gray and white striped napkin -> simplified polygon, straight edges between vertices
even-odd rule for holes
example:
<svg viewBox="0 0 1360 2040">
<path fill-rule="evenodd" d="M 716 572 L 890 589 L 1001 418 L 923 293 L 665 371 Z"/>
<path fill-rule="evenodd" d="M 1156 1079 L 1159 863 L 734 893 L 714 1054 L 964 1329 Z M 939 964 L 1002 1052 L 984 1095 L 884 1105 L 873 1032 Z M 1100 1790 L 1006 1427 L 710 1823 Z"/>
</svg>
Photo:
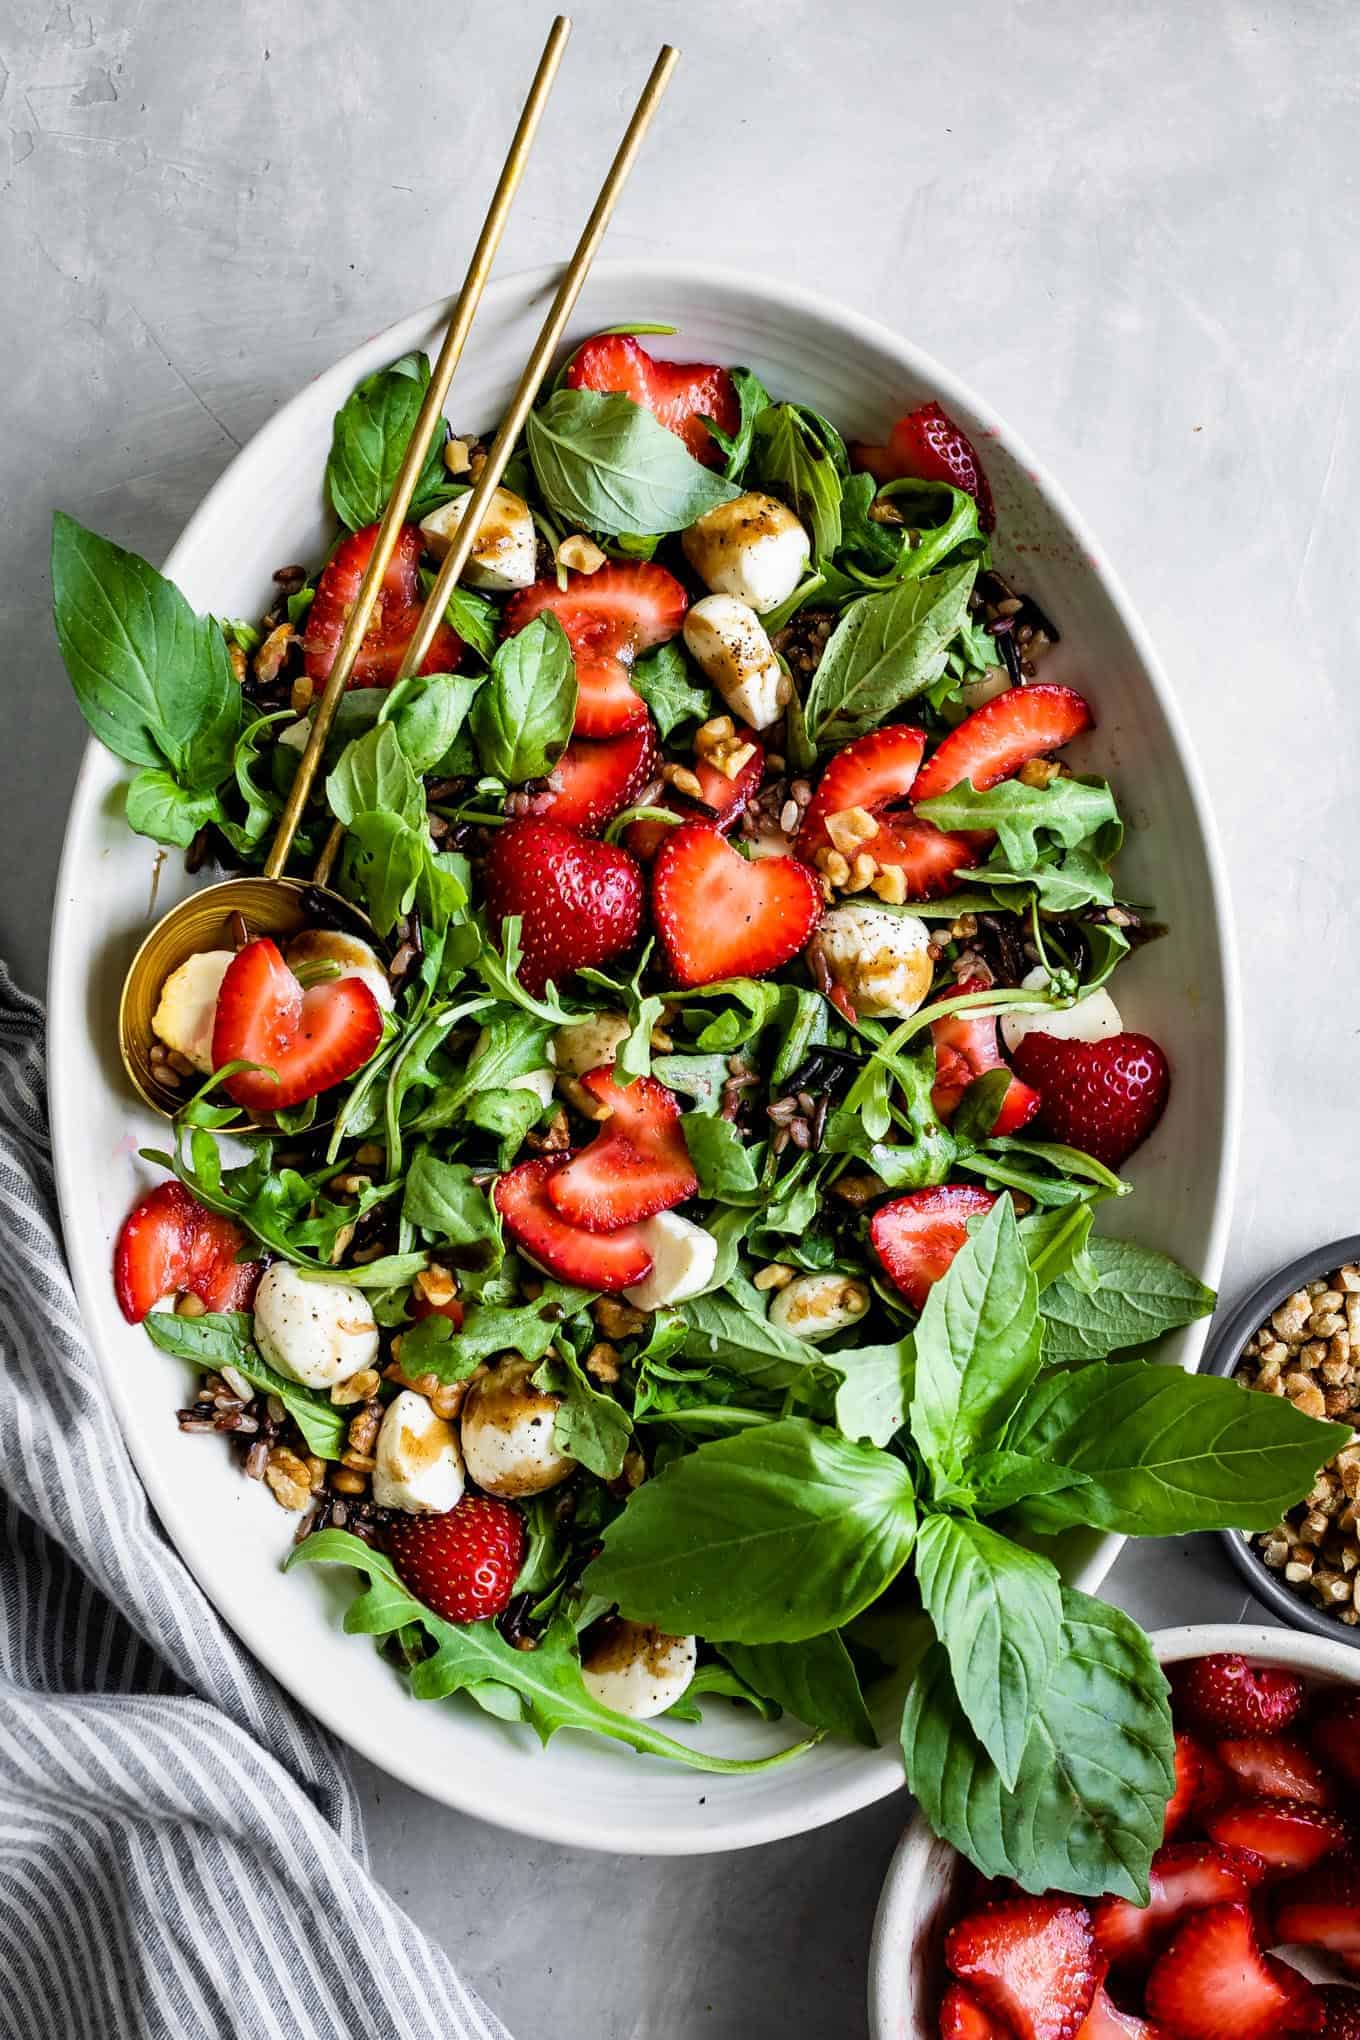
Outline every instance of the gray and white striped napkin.
<svg viewBox="0 0 1360 2040">
<path fill-rule="evenodd" d="M 0 2032 L 6 2040 L 330 2040 L 491 2040 L 505 2031 L 368 1874 L 357 1800 L 340 1749 L 281 1692 L 222 1624 L 155 1522 L 105 1399 L 62 1258 L 47 1133 L 42 1008 L 17 990 L 0 964 L 0 1461 L 5 1547 L 0 1560 Z"/>
</svg>

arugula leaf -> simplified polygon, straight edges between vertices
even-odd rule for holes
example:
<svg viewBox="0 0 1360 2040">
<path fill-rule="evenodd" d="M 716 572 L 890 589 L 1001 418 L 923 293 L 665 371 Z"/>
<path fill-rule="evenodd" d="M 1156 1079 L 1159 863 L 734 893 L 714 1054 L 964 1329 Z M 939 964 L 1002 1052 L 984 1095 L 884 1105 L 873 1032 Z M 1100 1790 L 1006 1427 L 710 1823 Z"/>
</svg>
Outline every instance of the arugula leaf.
<svg viewBox="0 0 1360 2040">
<path fill-rule="evenodd" d="M 326 780 L 326 794 L 332 812 L 345 826 L 352 826 L 360 815 L 379 812 L 415 827 L 424 823 L 425 796 L 392 724 L 382 722 L 348 744 Z"/>
<path fill-rule="evenodd" d="M 728 1077 L 727 1057 L 719 1053 L 707 1054 L 673 1054 L 653 1058 L 652 1074 L 669 1088 L 694 1099 L 696 1112 L 712 1115 L 720 1111 L 723 1087 Z"/>
<path fill-rule="evenodd" d="M 1013 1877 L 1028 1892 L 1062 1889 L 1082 1897 L 1113 1893 L 1146 1905 L 1150 1859 L 1162 1840 L 1166 1804 L 1175 1784 L 1174 1749 L 1167 1687 L 1146 1637 L 1122 1611 L 1063 1588 L 1064 1643 L 1012 1789 L 1008 1792 L 994 1764 L 971 1731 L 952 1685 L 947 1654 L 938 1642 L 928 1652 L 909 1693 L 901 1729 L 909 1784 L 932 1828 L 989 1876 Z"/>
<path fill-rule="evenodd" d="M 224 814 L 218 794 L 212 787 L 194 790 L 181 785 L 170 771 L 157 767 L 143 767 L 127 787 L 126 818 L 131 829 L 160 843 L 186 849 L 204 824 L 223 820 Z"/>
<path fill-rule="evenodd" d="M 673 640 L 636 659 L 629 673 L 630 682 L 647 704 L 657 724 L 661 737 L 666 738 L 682 721 L 707 719 L 713 704 L 711 690 L 694 682 L 690 667 L 678 642 Z"/>
<path fill-rule="evenodd" d="M 731 1643 L 724 1645 L 722 1654 L 744 1683 L 807 1725 L 850 1738 L 869 1748 L 879 1745 L 851 1658 L 839 1634 L 833 1630 L 799 1642 L 756 1645 Z"/>
<path fill-rule="evenodd" d="M 447 1333 L 435 1332 L 419 1347 L 421 1370 L 433 1372 L 442 1383 L 463 1379 L 476 1365 L 501 1353 L 512 1352 L 531 1362 L 541 1360 L 560 1334 L 564 1319 L 589 1304 L 595 1293 L 550 1280 L 533 1302 L 521 1305 L 475 1303 L 467 1310 L 462 1327 L 455 1330 L 449 1321 L 434 1314 L 403 1335 L 403 1353 L 406 1339 L 433 1326 L 444 1326 Z"/>
<path fill-rule="evenodd" d="M 710 1000 L 722 1001 L 722 1010 L 700 1027 L 693 1045 L 701 1052 L 721 1051 L 728 1053 L 751 1042 L 772 1019 L 781 1002 L 781 988 L 765 981 L 749 978 L 733 978 L 689 988 L 671 997 L 682 1000 L 685 1019 L 692 1026 L 695 1016 L 690 1010 L 693 1005 L 701 1009 Z"/>
<path fill-rule="evenodd" d="M 739 1299 L 728 1291 L 711 1293 L 689 1300 L 678 1307 L 688 1329 L 682 1350 L 686 1358 L 716 1363 L 761 1388 L 784 1389 L 801 1380 L 820 1358 L 809 1350 L 808 1344 L 773 1324 L 765 1313 L 763 1297 L 747 1285 Z"/>
<path fill-rule="evenodd" d="M 499 645 L 492 660 L 490 675 L 471 706 L 471 728 L 483 769 L 513 786 L 548 773 L 560 757 L 572 732 L 577 700 L 576 670 L 570 643 L 557 616 L 546 611 Z"/>
<path fill-rule="evenodd" d="M 327 494 L 341 522 L 354 532 L 377 521 L 382 515 L 406 449 L 430 378 L 429 362 L 423 354 L 411 353 L 363 380 L 336 414 L 326 473 Z M 417 482 L 415 495 L 418 500 L 442 475 L 442 445 L 436 432 Z"/>
<path fill-rule="evenodd" d="M 1047 1290 L 1044 1303 L 1044 1355 L 1046 1362 L 1099 1358 L 1119 1348 L 1148 1344 L 1165 1332 L 1211 1313 L 1216 1301 L 1215 1293 L 1164 1253 L 1137 1244 L 1102 1236 L 1091 1236 L 1088 1251 L 1099 1285 L 1089 1292 L 1064 1275 Z"/>
<path fill-rule="evenodd" d="M 605 535 L 660 534 L 681 530 L 740 491 L 695 460 L 681 441 L 645 409 L 621 394 L 562 388 L 529 415 L 526 444 L 541 494 L 552 511 L 572 525 Z"/>
<path fill-rule="evenodd" d="M 496 1136 L 499 1142 L 497 1168 L 508 1169 L 522 1146 L 526 1133 L 543 1115 L 545 1107 L 537 1093 L 524 1088 L 504 1088 L 473 1092 L 468 1101 L 465 1116 L 468 1124 Z"/>
<path fill-rule="evenodd" d="M 982 547 L 974 498 L 946 483 L 904 477 L 879 488 L 871 474 L 852 474 L 844 489 L 842 550 L 836 565 L 852 583 L 851 590 L 888 587 L 895 580 L 920 577 L 931 572 L 965 546 L 972 546 L 974 557 Z M 869 512 L 876 501 L 891 506 L 901 520 L 900 525 L 874 521 Z M 995 657 L 995 642 L 988 639 L 989 664 Z"/>
<path fill-rule="evenodd" d="M 866 1439 L 878 1448 L 886 1447 L 906 1423 L 915 1383 L 915 1347 L 910 1335 L 894 1343 L 840 1351 L 827 1357 L 828 1364 L 843 1376 L 835 1398 L 836 1426 L 850 1439 Z"/>
<path fill-rule="evenodd" d="M 753 1153 L 731 1122 L 713 1113 L 693 1112 L 682 1114 L 681 1124 L 686 1146 L 699 1180 L 699 1194 L 706 1198 L 741 1204 L 759 1201 L 759 1181 Z"/>
<path fill-rule="evenodd" d="M 470 1166 L 438 1159 L 429 1147 L 421 1147 L 413 1157 L 406 1178 L 402 1207 L 403 1217 L 455 1250 L 446 1257 L 456 1266 L 483 1271 L 499 1267 L 504 1253 L 499 1218 L 487 1192 L 476 1183 Z"/>
<path fill-rule="evenodd" d="M 821 748 L 865 734 L 929 685 L 942 669 L 948 647 L 967 613 L 967 603 L 976 573 L 976 562 L 970 563 L 860 599 L 847 608 L 827 646 L 807 694 L 804 710 L 809 736 Z"/>
<path fill-rule="evenodd" d="M 171 1312 L 155 1310 L 143 1320 L 146 1331 L 157 1348 L 185 1359 L 202 1371 L 218 1371 L 228 1365 L 261 1391 L 276 1396 L 299 1426 L 310 1450 L 320 1457 L 338 1461 L 344 1448 L 349 1414 L 331 1403 L 329 1397 L 297 1384 L 267 1363 L 254 1343 L 252 1315 L 248 1313 L 208 1313 L 195 1319 L 181 1317 Z"/>
<path fill-rule="evenodd" d="M 680 1634 L 696 1632 L 716 1641 L 757 1643 L 798 1641 L 844 1625 L 876 1599 L 905 1566 L 916 1529 L 910 1472 L 897 1458 L 854 1444 L 805 1419 L 788 1418 L 704 1444 L 643 1485 L 604 1533 L 604 1549 L 583 1576 L 586 1588 L 618 1603 L 625 1615 Z"/>
<path fill-rule="evenodd" d="M 739 404 L 739 420 L 736 433 L 730 436 L 710 418 L 705 417 L 704 422 L 710 434 L 726 456 L 723 472 L 728 481 L 739 481 L 751 454 L 755 421 L 771 405 L 771 398 L 757 376 L 747 368 L 735 367 L 729 373 Z"/>
<path fill-rule="evenodd" d="M 926 1515 L 920 1523 L 914 1562 L 924 1603 L 948 1656 L 955 1689 L 973 1733 L 991 1758 L 1005 1790 L 1013 1791 L 1030 1734 L 1047 1692 L 1062 1647 L 1063 1619 L 1060 1577 L 1054 1564 L 981 1524 L 947 1515 Z"/>
<path fill-rule="evenodd" d="M 1085 1485 L 1020 1503 L 1015 1520 L 1046 1533 L 1076 1523 L 1138 1535 L 1171 1535 L 1202 1529 L 1268 1529 L 1307 1492 L 1319 1467 L 1349 1441 L 1349 1429 L 1304 1416 L 1284 1398 L 1262 1396 L 1220 1377 L 1184 1374 L 1180 1369 L 1136 1360 L 1092 1365 L 1054 1375 L 1032 1390 L 1005 1439 L 1007 1448 L 1036 1456 L 1085 1476 Z"/>
<path fill-rule="evenodd" d="M 913 1436 L 938 1481 L 957 1480 L 970 1452 L 997 1433 L 1038 1372 L 1041 1334 L 1036 1284 L 1018 1233 L 1011 1199 L 1002 1196 L 956 1256 L 946 1275 L 932 1286 L 915 1331 L 916 1378 L 910 1418 Z"/>
<path fill-rule="evenodd" d="M 386 937 L 412 908 L 429 862 L 429 838 L 395 813 L 374 810 L 357 813 L 348 825 L 340 874 L 341 891 L 364 902 L 378 935 Z"/>
<path fill-rule="evenodd" d="M 843 480 L 849 469 L 839 435 L 813 412 L 794 404 L 786 403 L 761 408 L 753 420 L 751 461 L 753 476 L 759 483 L 784 499 L 808 528 L 815 560 L 819 563 L 833 554 L 840 545 Z"/>
<path fill-rule="evenodd" d="M 920 803 L 917 812 L 946 831 L 993 831 L 1004 860 L 1016 872 L 1035 866 L 1043 854 L 1039 839 L 1041 833 L 1071 851 L 1098 838 L 1097 860 L 1106 864 L 1118 851 L 1122 838 L 1122 824 L 1108 783 L 1061 776 L 1045 787 L 1033 787 L 1013 778 L 979 792 L 968 778 L 946 792 Z"/>
<path fill-rule="evenodd" d="M 556 1450 L 574 1459 L 602 1480 L 616 1480 L 621 1473 L 633 1430 L 628 1412 L 616 1398 L 594 1386 L 565 1342 L 560 1342 L 533 1375 L 534 1384 L 563 1398 L 554 1421 L 553 1434 Z"/>
</svg>

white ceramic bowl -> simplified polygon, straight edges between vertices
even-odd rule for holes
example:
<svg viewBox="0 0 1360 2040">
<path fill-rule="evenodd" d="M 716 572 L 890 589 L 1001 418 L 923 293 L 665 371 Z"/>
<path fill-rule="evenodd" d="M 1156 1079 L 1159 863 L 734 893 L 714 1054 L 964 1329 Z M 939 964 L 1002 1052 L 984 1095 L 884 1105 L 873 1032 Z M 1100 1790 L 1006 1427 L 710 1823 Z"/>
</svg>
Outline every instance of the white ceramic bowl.
<svg viewBox="0 0 1360 2040">
<path fill-rule="evenodd" d="M 971 1868 L 948 1844 L 938 1840 L 918 1813 L 908 1826 L 890 1864 L 875 1920 L 869 1963 L 870 2040 L 938 2040 L 937 2008 L 946 1982 L 942 1947 L 946 1932 L 960 1914 L 960 1898 Z M 1349 1644 L 1275 1628 L 1223 1624 L 1179 1627 L 1153 1633 L 1151 1640 L 1163 1666 L 1210 1654 L 1237 1652 L 1258 1663 L 1287 1668 L 1319 1684 L 1360 1686 L 1360 1663 Z"/>
<path fill-rule="evenodd" d="M 541 1754 L 528 1734 L 458 1703 L 420 1705 L 370 1646 L 340 1633 L 349 1580 L 330 1571 L 280 1576 L 290 1528 L 265 1492 L 242 1480 L 225 1451 L 178 1435 L 172 1413 L 185 1392 L 184 1370 L 120 1319 L 109 1276 L 111 1242 L 128 1207 L 155 1174 L 136 1155 L 166 1132 L 135 1105 L 117 1064 L 115 1010 L 122 974 L 151 917 L 187 888 L 177 857 L 159 860 L 120 820 L 122 767 L 91 744 L 74 797 L 59 885 L 50 982 L 54 1133 L 64 1224 L 78 1292 L 131 1453 L 163 1524 L 210 1597 L 271 1672 L 338 1735 L 414 1788 L 493 1821 L 554 1840 L 635 1852 L 688 1853 L 741 1846 L 807 1830 L 888 1794 L 901 1784 L 890 1695 L 883 1700 L 881 1751 L 828 1743 L 791 1768 L 736 1779 L 704 1776 L 568 1735 Z M 1177 1074 L 1169 1112 L 1134 1167 L 1141 1193 L 1109 1216 L 1215 1279 L 1224 1242 L 1236 1096 L 1236 1035 L 1227 907 L 1209 820 L 1171 692 L 1095 541 L 1035 461 L 981 402 L 905 341 L 863 318 L 785 286 L 682 264 L 600 263 L 578 306 L 574 335 L 637 319 L 672 321 L 680 331 L 659 351 L 754 366 L 775 392 L 811 402 L 851 435 L 881 439 L 893 419 L 926 397 L 939 397 L 980 446 L 1001 508 L 1000 553 L 1065 634 L 1044 676 L 1078 683 L 1094 703 L 1100 728 L 1081 743 L 1081 763 L 1113 773 L 1132 827 L 1124 868 L 1131 895 L 1153 902 L 1173 932 L 1126 969 L 1119 992 L 1128 1020 L 1165 1042 Z M 432 346 L 445 313 L 436 305 L 370 340 L 304 389 L 243 450 L 207 497 L 166 564 L 199 611 L 251 616 L 267 605 L 273 568 L 322 554 L 328 536 L 321 485 L 334 412 L 359 378 L 410 348 Z M 503 407 L 556 282 L 547 271 L 509 279 L 489 290 L 449 408 L 461 430 L 485 428 Z M 776 1746 L 783 1735 L 718 1705 L 695 1738 L 738 1754 Z M 1070 1539 L 1062 1556 L 1068 1578 L 1092 1591 L 1112 1562 L 1120 1540 L 1092 1535 Z M 1203 1331 L 1193 1327 L 1168 1345 L 1168 1359 L 1193 1365 Z"/>
</svg>

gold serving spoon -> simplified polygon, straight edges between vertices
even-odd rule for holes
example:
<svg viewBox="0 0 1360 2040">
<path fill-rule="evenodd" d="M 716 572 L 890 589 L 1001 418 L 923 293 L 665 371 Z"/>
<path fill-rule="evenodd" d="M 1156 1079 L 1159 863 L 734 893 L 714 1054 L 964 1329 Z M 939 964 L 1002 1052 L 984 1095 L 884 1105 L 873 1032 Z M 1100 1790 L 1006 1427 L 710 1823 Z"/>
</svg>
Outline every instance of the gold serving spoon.
<svg viewBox="0 0 1360 2040">
<path fill-rule="evenodd" d="M 379 529 L 364 580 L 349 617 L 262 875 L 229 879 L 191 895 L 162 918 L 144 939 L 125 978 L 119 1010 L 120 1053 L 130 1080 L 146 1104 L 169 1118 L 182 1106 L 184 1097 L 163 1082 L 150 1057 L 155 1038 L 150 1023 L 167 977 L 191 955 L 215 948 L 235 949 L 243 923 L 253 936 L 289 937 L 307 924 L 306 896 L 328 881 L 344 831 L 333 829 L 311 880 L 284 875 L 288 856 L 312 787 L 340 698 L 344 692 L 470 327 L 570 28 L 569 19 L 560 16 L 553 25 Z M 657 58 L 527 362 L 403 658 L 398 680 L 419 670 L 470 557 L 481 523 L 528 417 L 679 54 L 667 45 Z M 357 908 L 337 895 L 326 898 L 343 924 L 364 925 Z"/>
</svg>

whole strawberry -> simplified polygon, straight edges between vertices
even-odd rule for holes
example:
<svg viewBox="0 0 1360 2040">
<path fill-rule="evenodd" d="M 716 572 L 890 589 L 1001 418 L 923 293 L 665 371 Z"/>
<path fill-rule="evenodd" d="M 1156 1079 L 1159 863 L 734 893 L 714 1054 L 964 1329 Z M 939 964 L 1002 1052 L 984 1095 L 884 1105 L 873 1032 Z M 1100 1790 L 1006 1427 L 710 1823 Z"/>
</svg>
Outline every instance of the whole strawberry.
<svg viewBox="0 0 1360 2040">
<path fill-rule="evenodd" d="M 1170 1070 L 1161 1048 L 1148 1036 L 1125 1031 L 1090 1043 L 1034 1031 L 1024 1037 L 1011 1060 L 1018 1075 L 1041 1094 L 1042 1106 L 1032 1125 L 1033 1133 L 1080 1149 L 1112 1168 L 1117 1168 L 1154 1130 L 1165 1108 L 1170 1086 Z"/>
<path fill-rule="evenodd" d="M 508 916 L 522 918 L 520 981 L 530 993 L 540 994 L 550 979 L 560 986 L 575 970 L 607 962 L 633 946 L 641 926 L 645 896 L 639 863 L 624 849 L 587 839 L 579 831 L 550 820 L 528 818 L 499 829 L 486 860 L 484 881 L 489 916 L 497 933 Z"/>
<path fill-rule="evenodd" d="M 406 1515 L 392 1519 L 384 1533 L 384 1545 L 404 1585 L 439 1616 L 452 1623 L 470 1623 L 500 1614 L 509 1602 L 524 1555 L 525 1535 L 521 1514 L 506 1501 L 481 1497 L 465 1497 L 448 1513 L 437 1515 Z"/>
</svg>

